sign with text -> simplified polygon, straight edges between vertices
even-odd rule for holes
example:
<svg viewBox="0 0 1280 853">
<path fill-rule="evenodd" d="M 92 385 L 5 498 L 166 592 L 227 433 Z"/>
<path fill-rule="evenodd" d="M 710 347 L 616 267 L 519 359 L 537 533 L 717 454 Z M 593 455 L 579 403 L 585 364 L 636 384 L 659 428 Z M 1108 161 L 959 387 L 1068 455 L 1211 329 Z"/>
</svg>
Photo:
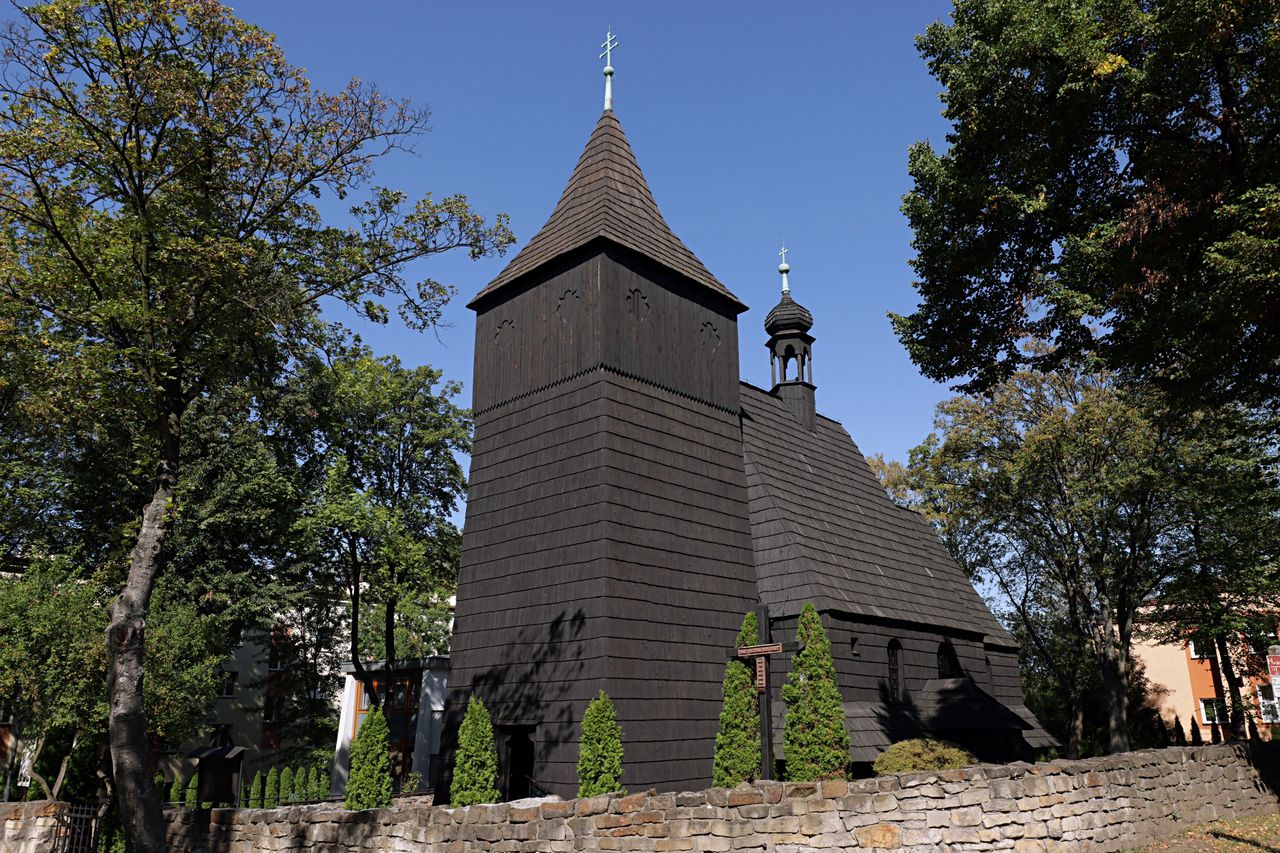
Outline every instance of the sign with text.
<svg viewBox="0 0 1280 853">
<path fill-rule="evenodd" d="M 1269 654 L 1267 658 L 1270 681 L 1273 692 L 1272 694 L 1275 699 L 1280 699 L 1280 654 Z"/>
<path fill-rule="evenodd" d="M 738 657 L 759 657 L 764 655 L 779 654 L 783 652 L 783 647 L 781 643 L 765 644 L 739 647 L 737 651 Z"/>
<path fill-rule="evenodd" d="M 756 688 L 758 692 L 764 692 L 767 688 L 767 679 L 766 658 L 762 656 L 755 659 Z"/>
</svg>

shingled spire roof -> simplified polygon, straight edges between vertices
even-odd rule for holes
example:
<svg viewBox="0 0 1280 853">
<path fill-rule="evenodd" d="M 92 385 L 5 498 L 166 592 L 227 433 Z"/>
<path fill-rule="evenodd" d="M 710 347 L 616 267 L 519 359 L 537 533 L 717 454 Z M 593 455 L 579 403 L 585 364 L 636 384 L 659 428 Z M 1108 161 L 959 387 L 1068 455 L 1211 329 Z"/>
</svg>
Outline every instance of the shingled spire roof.
<svg viewBox="0 0 1280 853">
<path fill-rule="evenodd" d="M 597 238 L 605 238 L 637 252 L 735 304 L 742 311 L 746 307 L 718 281 L 670 229 L 659 210 L 614 111 L 606 110 L 601 116 L 560 199 L 547 222 L 494 280 L 468 304 L 472 307 L 501 288 L 550 261 Z"/>
</svg>

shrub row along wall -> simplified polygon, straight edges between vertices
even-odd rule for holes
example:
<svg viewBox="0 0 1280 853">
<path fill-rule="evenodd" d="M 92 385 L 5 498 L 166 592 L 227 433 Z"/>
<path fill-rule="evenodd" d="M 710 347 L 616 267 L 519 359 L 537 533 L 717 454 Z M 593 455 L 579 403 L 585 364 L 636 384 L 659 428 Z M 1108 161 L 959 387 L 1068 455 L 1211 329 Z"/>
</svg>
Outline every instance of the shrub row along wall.
<svg viewBox="0 0 1280 853">
<path fill-rule="evenodd" d="M 1149 750 L 1081 761 L 979 766 L 950 771 L 915 773 L 847 783 L 761 783 L 695 793 L 611 795 L 566 802 L 529 802 L 455 809 L 408 804 L 385 810 L 343 812 L 314 806 L 263 810 L 176 811 L 168 813 L 168 837 L 175 853 L 249 853 L 255 851 L 350 853 L 357 851 L 488 853 L 531 851 L 767 851 L 790 853 L 813 850 L 1023 851 L 1121 850 L 1174 833 L 1181 826 L 1217 819 L 1276 813 L 1280 808 L 1266 776 L 1280 756 L 1271 744 Z"/>
</svg>

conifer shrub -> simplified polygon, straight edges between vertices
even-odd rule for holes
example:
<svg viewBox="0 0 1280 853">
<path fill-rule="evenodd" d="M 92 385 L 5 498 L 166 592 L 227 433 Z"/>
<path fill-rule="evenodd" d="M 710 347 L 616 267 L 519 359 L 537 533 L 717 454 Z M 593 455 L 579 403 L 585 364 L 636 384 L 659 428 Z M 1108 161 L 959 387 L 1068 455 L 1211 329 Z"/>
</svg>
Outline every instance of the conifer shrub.
<svg viewBox="0 0 1280 853">
<path fill-rule="evenodd" d="M 974 756 L 958 746 L 934 739 L 921 738 L 903 741 L 894 744 L 877 758 L 873 765 L 873 770 L 877 776 L 919 771 L 943 770 L 967 766 L 976 762 Z"/>
<path fill-rule="evenodd" d="M 589 797 L 623 790 L 621 783 L 623 758 L 622 729 L 618 722 L 612 702 L 604 691 L 600 691 L 599 696 L 588 705 L 582 721 L 577 772 L 579 784 L 578 797 Z"/>
<path fill-rule="evenodd" d="M 168 801 L 175 806 L 180 806 L 184 804 L 184 787 L 182 783 L 180 771 L 175 776 L 169 791 Z"/>
<path fill-rule="evenodd" d="M 318 772 L 317 780 L 316 795 L 315 799 L 319 801 L 323 801 L 328 799 L 330 795 L 330 777 L 328 772 L 322 770 Z"/>
<path fill-rule="evenodd" d="M 262 808 L 263 786 L 261 770 L 255 772 L 250 789 L 247 806 L 250 808 Z"/>
<path fill-rule="evenodd" d="M 1199 746 L 1203 745 L 1203 740 L 1197 720 L 1193 718 L 1191 722 L 1190 731 L 1190 746 Z"/>
<path fill-rule="evenodd" d="M 194 770 L 189 779 L 186 790 L 185 806 L 188 808 L 199 808 L 198 791 L 198 774 Z"/>
<path fill-rule="evenodd" d="M 153 781 L 156 791 L 160 796 L 162 800 L 168 787 L 168 782 L 161 773 L 157 773 Z"/>
<path fill-rule="evenodd" d="M 263 802 L 263 807 L 269 809 L 273 809 L 279 806 L 279 776 L 277 768 L 271 767 L 266 778 Z"/>
<path fill-rule="evenodd" d="M 1173 726 L 1173 743 L 1178 746 L 1183 746 L 1187 745 L 1187 736 L 1183 726 L 1179 717 L 1176 714 Z"/>
<path fill-rule="evenodd" d="M 452 805 L 456 807 L 482 803 L 493 803 L 499 799 L 500 794 L 496 787 L 497 775 L 497 757 L 490 715 L 480 699 L 472 694 L 459 730 L 459 741 L 450 791 Z"/>
<path fill-rule="evenodd" d="M 317 801 L 323 798 L 318 795 L 318 770 L 316 766 L 312 765 L 307 772 L 305 791 L 305 795 L 301 798 L 308 801 Z M 300 791 L 303 787 L 299 785 Z"/>
<path fill-rule="evenodd" d="M 713 785 L 717 787 L 732 787 L 744 781 L 755 779 L 758 774 L 761 760 L 761 738 L 759 714 L 759 700 L 751 668 L 741 660 L 734 658 L 727 662 L 723 684 L 723 696 L 713 762 Z M 760 641 L 756 614 L 748 611 L 737 636 L 735 648 L 756 644 Z"/>
<path fill-rule="evenodd" d="M 294 797 L 294 772 L 290 767 L 286 766 L 281 772 L 279 782 L 280 787 L 279 792 L 279 801 L 281 805 L 286 805 L 291 802 Z"/>
<path fill-rule="evenodd" d="M 829 644 L 818 613 L 811 603 L 806 603 L 800 615 L 796 639 L 802 648 L 792 656 L 790 675 L 781 692 L 786 706 L 783 737 L 787 779 L 791 781 L 813 781 L 845 777 L 849 756 L 849 739 L 844 723 L 844 713 Z"/>
<path fill-rule="evenodd" d="M 350 759 L 350 771 L 344 804 L 348 810 L 363 810 L 389 807 L 392 802 L 392 786 L 389 744 L 389 729 L 381 708 L 373 708 L 364 719 L 351 746 Z"/>
</svg>

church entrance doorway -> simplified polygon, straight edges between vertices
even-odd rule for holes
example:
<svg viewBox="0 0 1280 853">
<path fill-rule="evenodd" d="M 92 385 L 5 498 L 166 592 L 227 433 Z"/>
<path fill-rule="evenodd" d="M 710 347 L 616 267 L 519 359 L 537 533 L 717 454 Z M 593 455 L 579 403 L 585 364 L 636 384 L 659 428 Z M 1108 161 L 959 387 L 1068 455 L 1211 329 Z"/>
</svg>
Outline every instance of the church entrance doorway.
<svg viewBox="0 0 1280 853">
<path fill-rule="evenodd" d="M 534 753 L 534 746 L 532 738 L 533 726 L 527 725 L 498 727 L 499 777 L 499 789 L 506 801 L 526 798 L 533 795 Z"/>
</svg>

